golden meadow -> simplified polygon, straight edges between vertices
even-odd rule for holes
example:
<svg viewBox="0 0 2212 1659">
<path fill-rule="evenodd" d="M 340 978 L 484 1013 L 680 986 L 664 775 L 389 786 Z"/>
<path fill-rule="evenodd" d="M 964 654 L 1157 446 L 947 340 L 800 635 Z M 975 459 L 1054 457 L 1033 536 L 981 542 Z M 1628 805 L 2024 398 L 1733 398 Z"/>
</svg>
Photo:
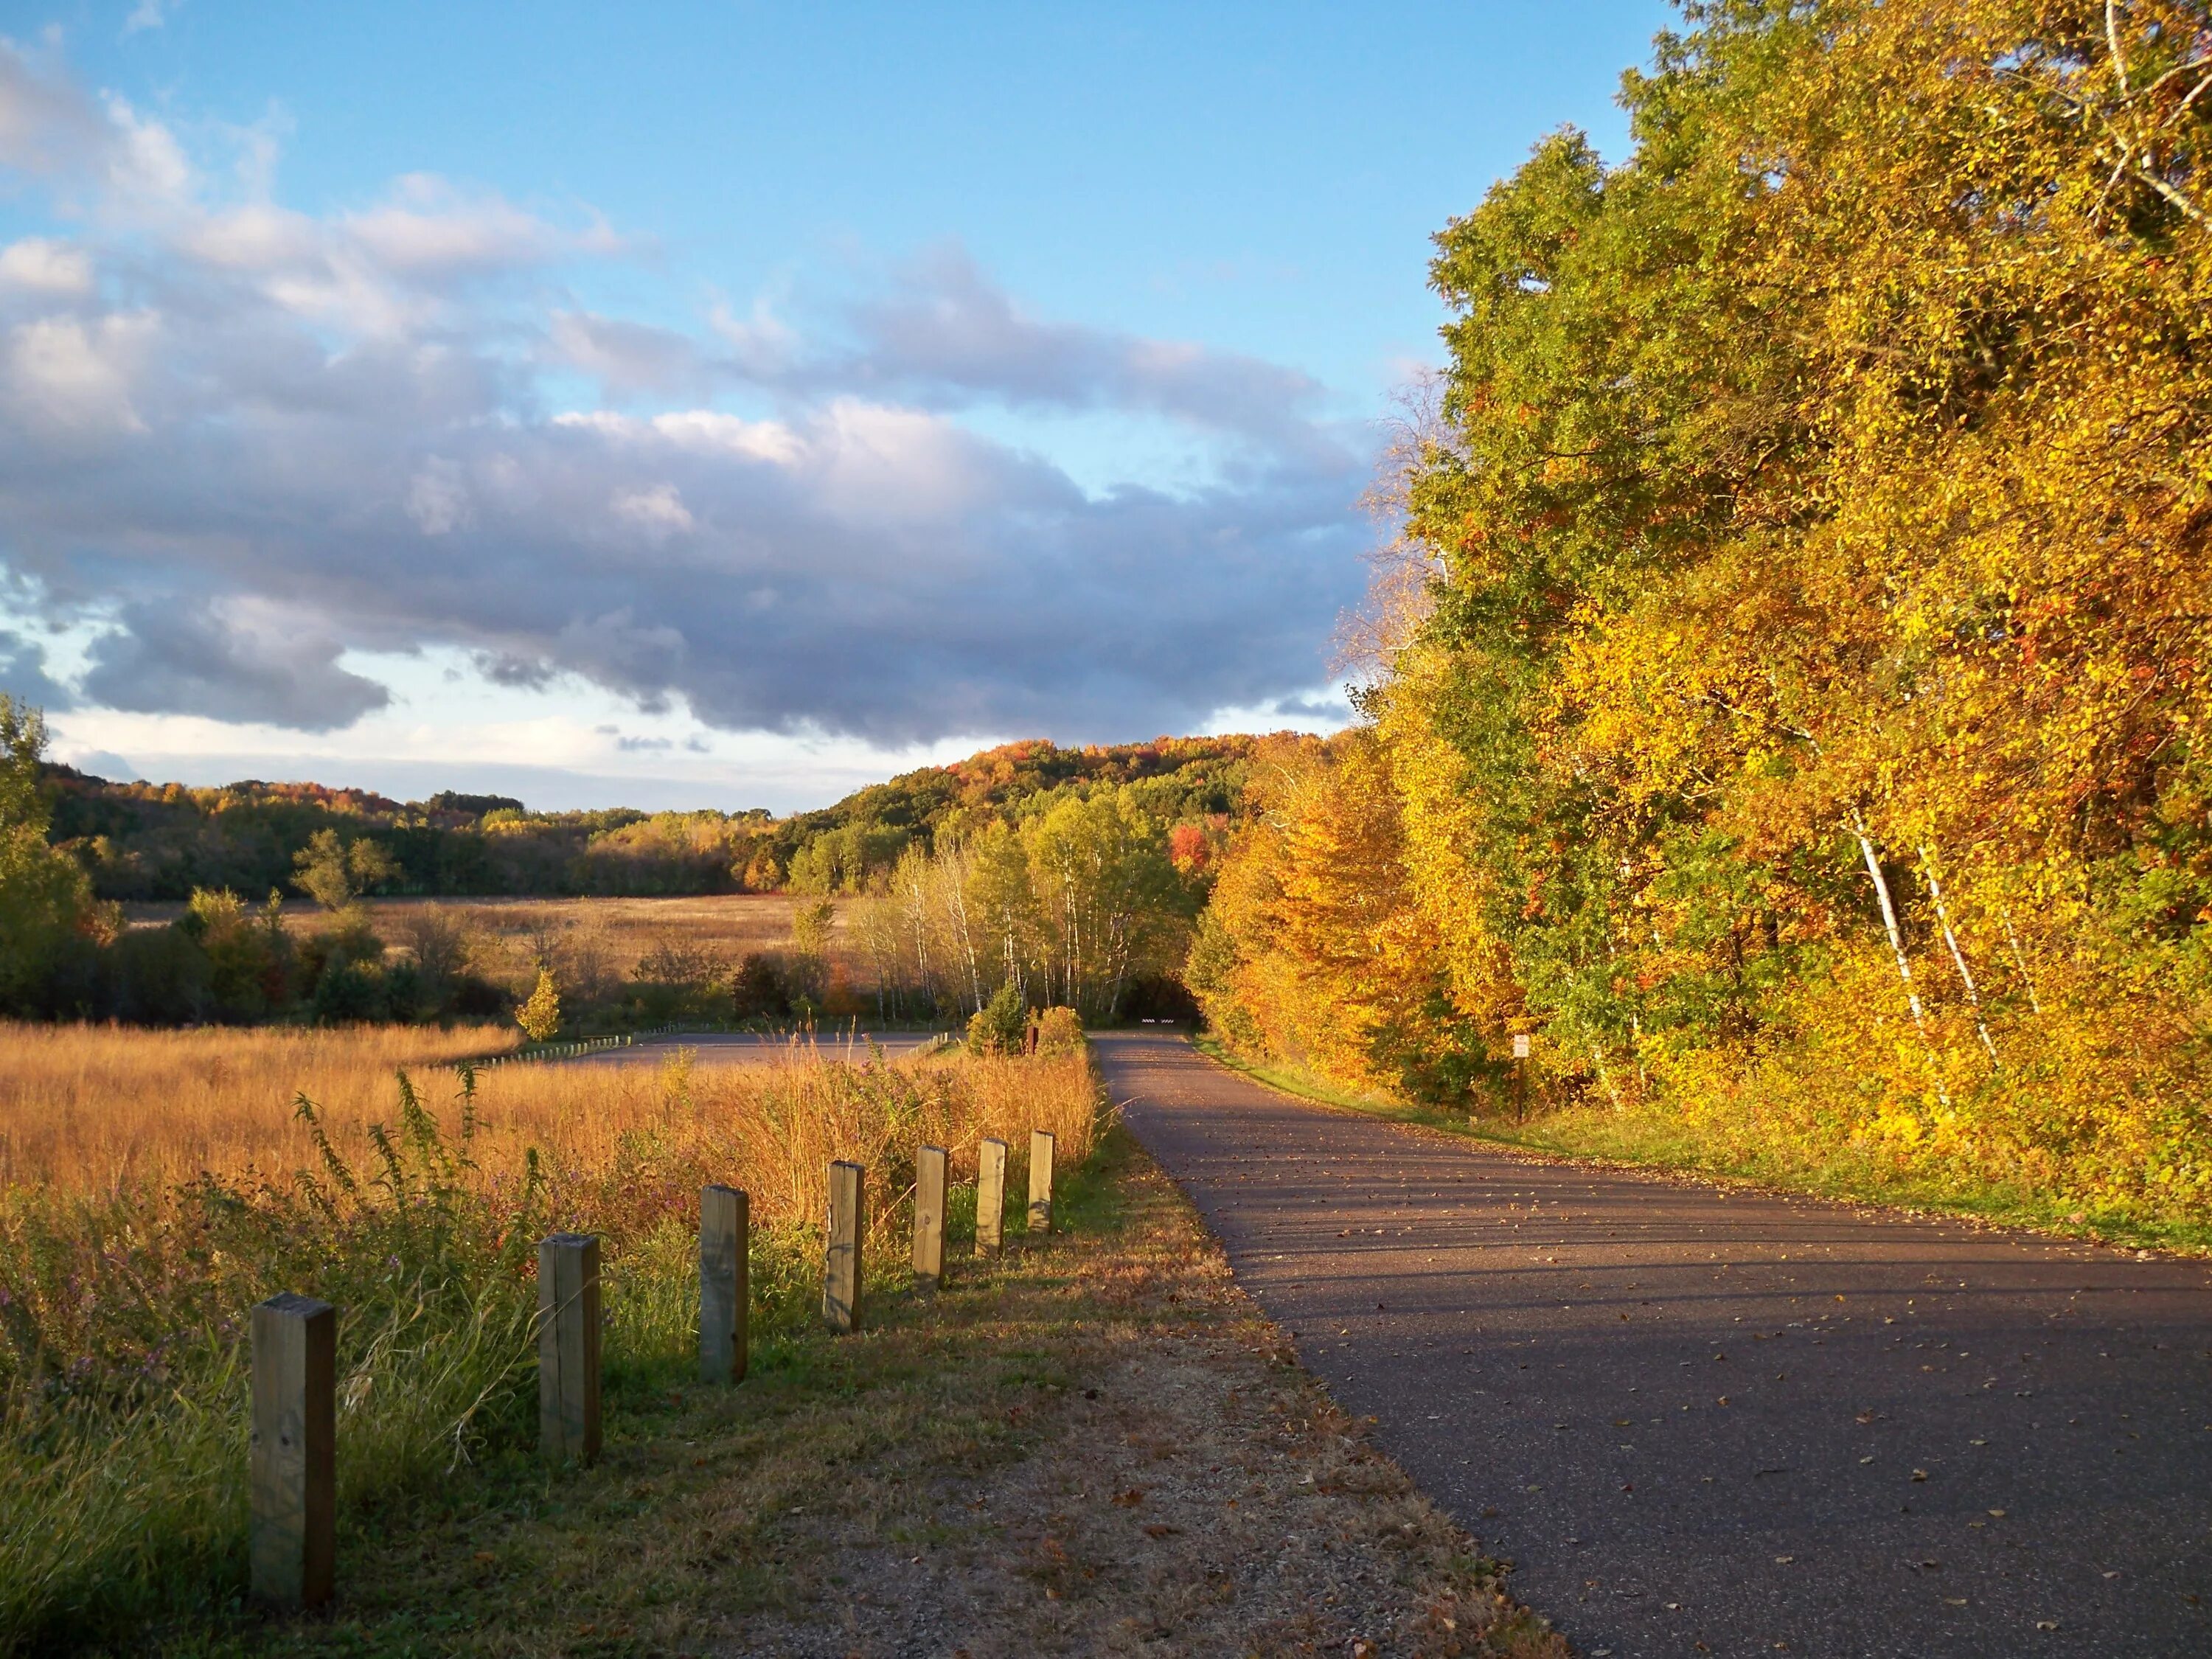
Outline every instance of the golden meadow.
<svg viewBox="0 0 2212 1659">
<path fill-rule="evenodd" d="M 950 1146 L 957 1180 L 972 1182 L 977 1141 L 995 1133 L 1024 1158 L 1030 1127 L 1051 1129 L 1069 1167 L 1090 1152 L 1098 1097 L 1085 1057 L 825 1060 L 799 1047 L 766 1066 L 707 1065 L 680 1050 L 659 1065 L 507 1066 L 465 1079 L 454 1062 L 512 1046 L 504 1032 L 403 1029 L 167 1032 L 0 1027 L 0 1483 L 10 1522 L 0 1538 L 0 1649 L 36 1647 L 203 1618 L 236 1600 L 244 1579 L 247 1309 L 278 1289 L 316 1294 L 341 1306 L 341 1509 L 368 1518 L 474 1464 L 527 1455 L 535 1240 L 557 1228 L 598 1232 L 605 1239 L 609 1389 L 654 1386 L 685 1376 L 696 1347 L 696 1197 L 710 1181 L 741 1186 L 751 1194 L 756 1367 L 779 1364 L 779 1339 L 814 1316 L 825 1164 L 845 1157 L 868 1165 L 873 1261 L 890 1279 L 918 1143 Z M 972 1231 L 972 1188 L 951 1219 Z"/>
</svg>

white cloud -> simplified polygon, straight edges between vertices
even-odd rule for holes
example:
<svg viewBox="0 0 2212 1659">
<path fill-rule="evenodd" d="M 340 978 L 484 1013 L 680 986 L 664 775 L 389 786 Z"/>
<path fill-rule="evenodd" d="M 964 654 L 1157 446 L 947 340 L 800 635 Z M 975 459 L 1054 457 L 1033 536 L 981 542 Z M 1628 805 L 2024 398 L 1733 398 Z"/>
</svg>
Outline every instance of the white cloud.
<svg viewBox="0 0 2212 1659">
<path fill-rule="evenodd" d="M 641 489 L 617 491 L 610 504 L 616 516 L 644 531 L 649 539 L 657 544 L 671 536 L 695 529 L 696 522 L 674 485 L 662 482 Z"/>
<path fill-rule="evenodd" d="M 182 0 L 137 0 L 137 3 L 125 19 L 123 32 L 125 36 L 164 27 L 171 12 Z"/>
<path fill-rule="evenodd" d="M 6 377 L 0 388 L 21 416 L 70 434 L 141 432 L 147 428 L 132 404 L 132 387 L 159 327 L 155 316 L 142 313 L 103 315 L 89 324 L 75 316 L 45 317 L 17 325 L 9 335 Z"/>
<path fill-rule="evenodd" d="M 382 269 L 396 273 L 419 276 L 505 268 L 535 263 L 592 241 L 596 252 L 612 251 L 599 245 L 599 229 L 580 239 L 571 237 L 493 194 L 467 195 L 434 174 L 416 173 L 399 179 L 387 202 L 337 222 L 340 231 Z"/>
<path fill-rule="evenodd" d="M 106 158 L 106 183 L 118 196 L 138 204 L 158 205 L 183 203 L 192 191 L 194 174 L 179 143 L 164 123 L 142 116 L 119 94 L 108 93 L 101 100 L 113 131 Z"/>
<path fill-rule="evenodd" d="M 94 270 L 92 260 L 82 248 L 58 240 L 34 236 L 24 238 L 0 249 L 0 286 L 49 295 L 74 296 L 88 293 L 94 285 Z"/>
</svg>

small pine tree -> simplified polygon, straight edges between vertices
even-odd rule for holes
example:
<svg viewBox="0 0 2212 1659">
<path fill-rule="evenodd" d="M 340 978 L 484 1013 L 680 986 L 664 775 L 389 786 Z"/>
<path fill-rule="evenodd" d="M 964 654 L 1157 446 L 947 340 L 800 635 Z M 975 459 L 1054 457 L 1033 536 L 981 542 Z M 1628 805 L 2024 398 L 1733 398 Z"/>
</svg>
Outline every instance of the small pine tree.
<svg viewBox="0 0 2212 1659">
<path fill-rule="evenodd" d="M 516 1010 L 516 1019 L 526 1036 L 533 1042 L 542 1042 L 550 1040 L 560 1028 L 562 1014 L 557 985 L 550 969 L 541 969 L 534 988 L 529 999 Z"/>
<path fill-rule="evenodd" d="M 970 1018 L 967 1031 L 967 1046 L 971 1053 L 981 1054 L 1010 1054 L 1022 1052 L 1028 1023 L 1028 1008 L 1019 988 L 1010 981 L 1001 987 L 985 1006 Z"/>
</svg>

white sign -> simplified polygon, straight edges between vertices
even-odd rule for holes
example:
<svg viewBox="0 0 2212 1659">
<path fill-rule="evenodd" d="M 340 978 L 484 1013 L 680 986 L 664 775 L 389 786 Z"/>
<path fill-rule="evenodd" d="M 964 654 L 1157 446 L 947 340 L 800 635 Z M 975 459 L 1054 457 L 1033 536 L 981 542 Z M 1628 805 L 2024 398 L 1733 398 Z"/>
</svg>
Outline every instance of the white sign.
<svg viewBox="0 0 2212 1659">
<path fill-rule="evenodd" d="M 1513 1057 L 1517 1060 L 1525 1060 L 1531 1056 L 1531 1037 L 1526 1034 L 1517 1034 L 1513 1036 Z"/>
</svg>

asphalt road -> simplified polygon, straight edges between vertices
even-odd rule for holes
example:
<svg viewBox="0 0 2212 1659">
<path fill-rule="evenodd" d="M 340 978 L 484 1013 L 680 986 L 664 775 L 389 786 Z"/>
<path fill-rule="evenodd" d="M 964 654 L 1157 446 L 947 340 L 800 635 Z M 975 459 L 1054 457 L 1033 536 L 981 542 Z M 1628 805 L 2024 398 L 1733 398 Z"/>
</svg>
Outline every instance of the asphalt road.
<svg viewBox="0 0 2212 1659">
<path fill-rule="evenodd" d="M 1382 1445 L 1495 1557 L 1516 1563 L 1515 1589 L 1589 1656 L 2172 1656 L 2212 1653 L 2212 1264 L 2134 1255 L 1824 1202 L 1540 1161 L 1288 1098 L 1206 1061 L 1179 1038 L 1103 1035 L 1097 1049 L 1129 1127 L 1196 1202 L 1252 1292 L 1346 1410 L 1376 1419 Z"/>
</svg>

